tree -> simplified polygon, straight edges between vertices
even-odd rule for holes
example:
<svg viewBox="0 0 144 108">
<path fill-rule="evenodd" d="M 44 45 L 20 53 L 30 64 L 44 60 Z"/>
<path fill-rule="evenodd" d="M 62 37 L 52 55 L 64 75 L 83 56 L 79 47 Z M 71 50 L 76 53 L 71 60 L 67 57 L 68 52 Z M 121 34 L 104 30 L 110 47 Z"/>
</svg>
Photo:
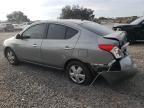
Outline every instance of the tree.
<svg viewBox="0 0 144 108">
<path fill-rule="evenodd" d="M 74 19 L 89 20 L 93 20 L 95 15 L 93 14 L 94 12 L 95 11 L 87 8 L 84 8 L 77 5 L 73 5 L 72 7 L 68 5 L 66 6 L 63 8 L 62 7 L 62 12 L 60 16 L 61 19 Z"/>
<path fill-rule="evenodd" d="M 19 11 L 16 11 L 12 12 L 12 13 L 7 15 L 7 17 L 8 21 L 13 22 L 20 23 L 25 22 L 29 22 L 31 20 L 29 19 L 28 18 L 26 15 L 25 16 L 23 12 Z"/>
</svg>

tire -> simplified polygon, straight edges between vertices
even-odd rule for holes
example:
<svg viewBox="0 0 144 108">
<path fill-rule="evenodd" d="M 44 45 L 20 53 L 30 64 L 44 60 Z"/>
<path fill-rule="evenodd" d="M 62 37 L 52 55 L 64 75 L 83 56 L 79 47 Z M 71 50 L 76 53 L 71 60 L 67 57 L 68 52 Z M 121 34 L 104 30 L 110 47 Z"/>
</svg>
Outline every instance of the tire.
<svg viewBox="0 0 144 108">
<path fill-rule="evenodd" d="M 87 65 L 81 62 L 77 61 L 72 61 L 67 65 L 66 70 L 67 74 L 70 80 L 75 83 L 81 85 L 87 85 L 91 83 L 93 79 L 93 77 L 90 71 L 87 67 Z"/>
<path fill-rule="evenodd" d="M 11 48 L 7 48 L 5 52 L 5 55 L 9 63 L 13 65 L 18 65 L 19 62 L 17 58 L 15 53 L 14 52 Z"/>
</svg>

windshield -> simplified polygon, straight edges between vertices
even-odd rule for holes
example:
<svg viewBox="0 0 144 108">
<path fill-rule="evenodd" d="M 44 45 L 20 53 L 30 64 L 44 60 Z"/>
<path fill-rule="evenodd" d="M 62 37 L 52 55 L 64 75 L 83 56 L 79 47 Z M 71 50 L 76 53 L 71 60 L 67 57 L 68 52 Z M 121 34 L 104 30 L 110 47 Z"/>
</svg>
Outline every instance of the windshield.
<svg viewBox="0 0 144 108">
<path fill-rule="evenodd" d="M 87 21 L 87 22 L 82 23 L 81 26 L 86 29 L 90 31 L 95 33 L 100 36 L 103 36 L 113 33 L 113 30 L 107 28 L 99 24 L 92 22 Z"/>
<path fill-rule="evenodd" d="M 131 24 L 132 24 L 136 25 L 140 23 L 144 20 L 144 17 L 141 17 L 137 19 L 130 23 Z"/>
</svg>

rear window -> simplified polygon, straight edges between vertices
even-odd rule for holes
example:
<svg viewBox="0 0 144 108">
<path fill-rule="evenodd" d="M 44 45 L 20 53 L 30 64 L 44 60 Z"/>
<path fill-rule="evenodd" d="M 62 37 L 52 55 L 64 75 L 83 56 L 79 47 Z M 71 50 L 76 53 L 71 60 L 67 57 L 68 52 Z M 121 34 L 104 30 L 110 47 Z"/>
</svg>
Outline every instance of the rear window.
<svg viewBox="0 0 144 108">
<path fill-rule="evenodd" d="M 51 24 L 49 25 L 48 34 L 48 39 L 64 39 L 66 30 L 66 27 L 61 25 L 55 24 Z"/>
<path fill-rule="evenodd" d="M 78 31 L 74 29 L 67 27 L 66 36 L 65 38 L 68 39 L 72 37 L 78 33 Z"/>
<path fill-rule="evenodd" d="M 78 31 L 72 28 L 65 26 L 57 24 L 50 24 L 49 27 L 48 31 L 48 35 L 47 38 L 50 39 L 69 39 L 76 35 L 78 32 Z"/>
<path fill-rule="evenodd" d="M 85 22 L 81 24 L 82 27 L 90 31 L 95 33 L 100 36 L 103 36 L 113 33 L 113 30 L 107 28 L 99 24 L 92 22 Z"/>
</svg>

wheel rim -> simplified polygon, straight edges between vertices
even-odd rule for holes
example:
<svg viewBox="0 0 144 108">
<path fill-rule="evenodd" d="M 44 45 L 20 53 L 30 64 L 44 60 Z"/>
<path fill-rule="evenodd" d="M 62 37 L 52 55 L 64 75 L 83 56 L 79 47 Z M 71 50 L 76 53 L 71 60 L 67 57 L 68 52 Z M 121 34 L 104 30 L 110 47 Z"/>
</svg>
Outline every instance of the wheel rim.
<svg viewBox="0 0 144 108">
<path fill-rule="evenodd" d="M 15 59 L 15 57 L 12 51 L 9 50 L 7 53 L 7 58 L 10 63 L 14 63 Z"/>
<path fill-rule="evenodd" d="M 84 82 L 85 80 L 85 75 L 83 71 L 83 68 L 80 66 L 76 65 L 72 65 L 70 68 L 69 73 L 70 77 L 74 82 L 79 83 L 79 84 Z"/>
</svg>

